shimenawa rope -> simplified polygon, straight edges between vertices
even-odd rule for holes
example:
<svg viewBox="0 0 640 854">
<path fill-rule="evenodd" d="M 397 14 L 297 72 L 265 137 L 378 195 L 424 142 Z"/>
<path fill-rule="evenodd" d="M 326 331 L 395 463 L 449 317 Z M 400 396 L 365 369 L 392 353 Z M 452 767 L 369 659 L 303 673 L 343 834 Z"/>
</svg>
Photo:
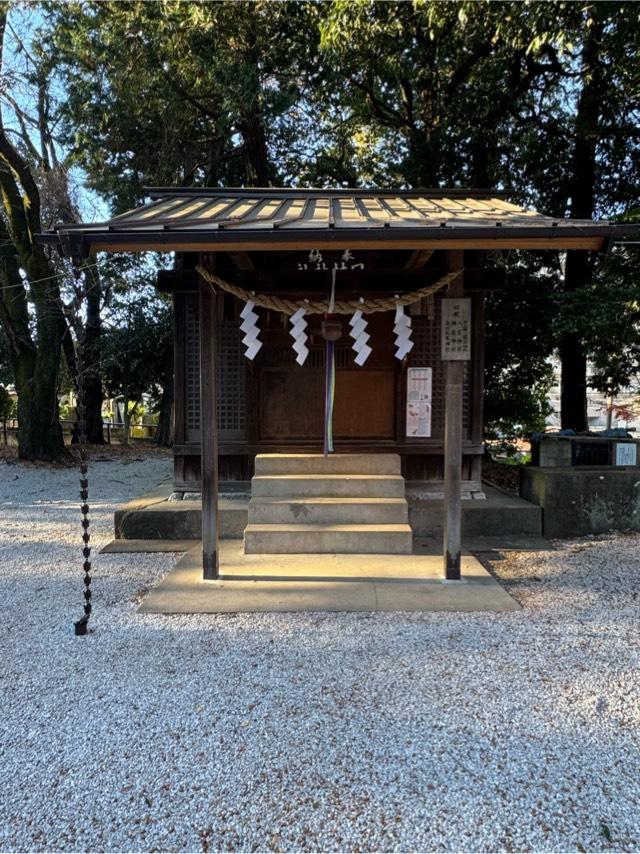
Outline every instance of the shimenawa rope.
<svg viewBox="0 0 640 854">
<path fill-rule="evenodd" d="M 323 314 L 329 311 L 328 301 L 292 301 L 269 295 L 260 295 L 228 282 L 199 265 L 195 269 L 210 284 L 232 294 L 245 302 L 250 301 L 263 308 L 280 311 L 290 316 L 303 307 L 306 314 Z M 370 298 L 361 302 L 357 300 L 336 300 L 331 314 L 351 314 L 358 309 L 365 313 L 373 313 L 392 310 L 399 305 L 406 306 L 435 293 L 450 283 L 462 271 L 453 271 L 445 275 L 432 284 L 397 297 L 389 298 Z"/>
</svg>

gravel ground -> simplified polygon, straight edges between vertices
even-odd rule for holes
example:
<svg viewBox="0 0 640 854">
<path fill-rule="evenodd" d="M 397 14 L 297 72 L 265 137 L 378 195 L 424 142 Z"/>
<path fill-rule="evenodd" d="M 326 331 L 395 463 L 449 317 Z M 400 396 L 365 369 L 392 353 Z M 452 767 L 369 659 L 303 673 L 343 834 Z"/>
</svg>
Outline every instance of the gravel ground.
<svg viewBox="0 0 640 854">
<path fill-rule="evenodd" d="M 0 643 L 0 849 L 61 850 L 417 850 L 632 850 L 640 848 L 640 719 L 637 624 L 640 571 L 640 536 L 622 535 L 558 544 L 559 550 L 535 554 L 513 553 L 495 569 L 526 610 L 511 614 L 351 614 L 140 616 L 135 609 L 141 595 L 174 565 L 173 555 L 96 555 L 93 634 L 75 639 L 70 624 L 82 613 L 76 471 L 0 463 L 0 595 L 5 604 Z M 91 471 L 93 546 L 111 539 L 113 505 L 144 491 L 169 472 L 168 459 L 97 462 Z"/>
</svg>

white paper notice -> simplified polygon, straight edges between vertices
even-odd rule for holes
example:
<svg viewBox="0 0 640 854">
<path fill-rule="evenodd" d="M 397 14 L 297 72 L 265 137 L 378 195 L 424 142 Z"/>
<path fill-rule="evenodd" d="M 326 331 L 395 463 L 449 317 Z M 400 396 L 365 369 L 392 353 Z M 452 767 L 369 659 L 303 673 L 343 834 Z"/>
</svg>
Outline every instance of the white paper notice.
<svg viewBox="0 0 640 854">
<path fill-rule="evenodd" d="M 637 466 L 637 445 L 634 443 L 622 443 L 620 442 L 616 444 L 616 455 L 615 466 Z"/>
<path fill-rule="evenodd" d="M 432 368 L 421 368 L 413 367 L 407 370 L 406 433 L 406 437 L 427 438 L 431 437 L 432 387 Z"/>
</svg>

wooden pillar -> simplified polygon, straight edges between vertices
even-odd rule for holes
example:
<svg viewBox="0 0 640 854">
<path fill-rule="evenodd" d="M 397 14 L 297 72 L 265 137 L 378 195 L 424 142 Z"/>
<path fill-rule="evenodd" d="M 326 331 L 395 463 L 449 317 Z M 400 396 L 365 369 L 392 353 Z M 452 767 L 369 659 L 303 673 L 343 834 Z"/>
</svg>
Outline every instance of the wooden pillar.
<svg viewBox="0 0 640 854">
<path fill-rule="evenodd" d="M 218 547 L 218 463 L 217 392 L 216 388 L 217 372 L 216 356 L 217 344 L 217 297 L 210 284 L 200 277 L 199 286 L 200 388 L 201 448 L 202 537 L 203 555 L 203 579 L 217 579 L 219 572 Z"/>
<path fill-rule="evenodd" d="M 482 445 L 484 432 L 484 333 L 485 313 L 484 309 L 485 295 L 481 293 L 474 297 L 472 304 L 473 308 L 473 317 L 472 328 L 473 332 L 471 373 L 472 391 L 472 407 L 471 440 L 473 445 Z M 482 487 L 482 455 L 474 455 L 471 459 L 471 480 L 478 481 Z"/>
<path fill-rule="evenodd" d="M 462 460 L 464 360 L 446 360 L 445 365 L 446 388 L 445 409 L 444 483 L 444 572 L 447 580 L 461 580 L 461 488 Z M 448 253 L 448 270 L 463 270 L 463 251 L 456 250 Z M 463 297 L 463 277 L 461 273 L 448 287 L 447 297 L 458 298 Z"/>
</svg>

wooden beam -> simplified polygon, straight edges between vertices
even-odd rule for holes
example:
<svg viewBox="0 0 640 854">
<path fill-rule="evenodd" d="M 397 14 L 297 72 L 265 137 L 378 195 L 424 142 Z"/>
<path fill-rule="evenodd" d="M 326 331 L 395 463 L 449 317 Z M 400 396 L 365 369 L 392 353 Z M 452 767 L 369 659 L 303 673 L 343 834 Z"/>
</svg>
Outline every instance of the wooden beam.
<svg viewBox="0 0 640 854">
<path fill-rule="evenodd" d="M 414 250 L 404 266 L 404 270 L 417 270 L 424 266 L 431 257 L 435 250 L 431 249 L 423 250 Z"/>
<path fill-rule="evenodd" d="M 579 249 L 600 251 L 610 236 L 576 237 L 525 237 L 467 238 L 443 237 L 436 240 L 418 237 L 390 239 L 383 232 L 378 236 L 335 235 L 335 229 L 329 236 L 295 235 L 295 240 L 284 240 L 280 235 L 266 239 L 262 237 L 239 239 L 225 234 L 224 239 L 212 240 L 205 235 L 200 240 L 171 233 L 169 240 L 150 235 L 146 240 L 140 240 L 139 235 L 133 235 L 127 239 L 115 233 L 110 240 L 101 235 L 92 240 L 90 235 L 86 236 L 88 254 L 101 251 L 128 251 L 133 252 L 162 251 L 216 252 L 233 250 L 292 251 L 326 246 L 335 249 L 409 249 L 424 248 L 453 250 L 474 249 L 498 250 L 503 249 Z"/>
<path fill-rule="evenodd" d="M 326 288 L 326 274 L 292 271 L 284 271 L 278 274 L 272 272 L 236 270 L 218 273 L 230 283 L 260 292 L 285 294 L 289 288 L 307 290 L 317 287 Z M 343 288 L 360 290 L 366 288 L 383 290 L 387 288 L 391 291 L 417 289 L 425 284 L 425 273 L 395 268 L 382 268 L 344 273 Z M 199 287 L 197 270 L 160 270 L 157 274 L 156 288 L 159 292 L 175 294 L 197 293 Z M 465 268 L 465 291 L 473 290 L 488 291 L 504 288 L 506 280 L 505 268 Z M 444 268 L 433 268 L 428 273 L 435 280 L 448 271 Z"/>
<path fill-rule="evenodd" d="M 161 293 L 175 294 L 198 293 L 199 288 L 198 273 L 194 270 L 173 270 L 158 270 L 156 278 L 156 290 Z"/>
<path fill-rule="evenodd" d="M 451 360 L 445 363 L 446 390 L 445 397 L 444 495 L 444 571 L 446 580 L 461 580 L 461 497 L 463 430 L 463 400 L 464 360 Z M 463 296 L 464 288 L 462 272 L 448 287 L 447 297 L 456 298 Z M 452 250 L 449 254 L 449 269 L 462 271 L 464 264 L 464 252 Z"/>
<path fill-rule="evenodd" d="M 254 264 L 247 252 L 234 251 L 236 252 L 228 252 L 229 257 L 233 263 L 238 269 L 248 271 L 253 271 L 255 268 Z"/>
<path fill-rule="evenodd" d="M 199 286 L 200 375 L 201 460 L 203 578 L 208 580 L 218 578 L 219 572 L 218 545 L 218 477 L 217 378 L 216 352 L 217 320 L 217 297 L 212 288 L 204 279 L 200 279 Z"/>
</svg>

